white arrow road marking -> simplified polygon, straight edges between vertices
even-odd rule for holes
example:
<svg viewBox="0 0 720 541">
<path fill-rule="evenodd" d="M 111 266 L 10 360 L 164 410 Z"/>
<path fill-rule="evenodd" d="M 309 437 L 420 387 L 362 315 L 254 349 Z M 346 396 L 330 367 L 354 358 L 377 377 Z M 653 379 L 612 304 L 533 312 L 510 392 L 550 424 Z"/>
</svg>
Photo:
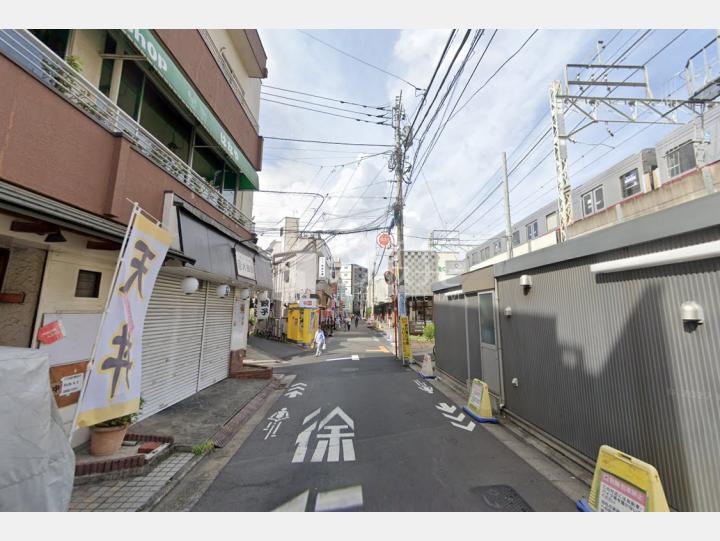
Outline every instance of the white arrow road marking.
<svg viewBox="0 0 720 541">
<path fill-rule="evenodd" d="M 454 422 L 450 423 L 456 427 L 463 429 L 467 431 L 473 431 L 475 427 L 475 423 L 473 421 L 469 421 L 468 425 L 466 426 Z"/>
<path fill-rule="evenodd" d="M 355 361 L 359 361 L 360 360 L 359 355 L 355 354 L 354 353 L 351 357 L 351 360 Z"/>
<path fill-rule="evenodd" d="M 463 422 L 465 415 L 462 413 L 461 413 L 457 416 L 456 417 L 449 414 L 443 413 L 443 417 L 444 416 L 452 420 L 460 422 Z"/>
<path fill-rule="evenodd" d="M 417 386 L 419 390 L 426 392 L 429 394 L 433 394 L 434 392 L 433 387 L 427 384 L 423 381 L 417 380 L 418 379 L 414 380 L 414 381 Z"/>
<path fill-rule="evenodd" d="M 315 506 L 315 511 L 319 512 L 330 511 L 340 511 L 359 508 L 363 505 L 362 487 L 359 485 L 349 487 L 326 492 L 318 493 Z"/>
<path fill-rule="evenodd" d="M 290 386 L 290 389 L 298 388 L 303 387 L 301 388 L 307 387 L 307 384 L 303 383 L 299 382 L 301 383 L 297 383 Z"/>
<path fill-rule="evenodd" d="M 304 512 L 306 508 L 307 503 L 309 496 L 309 490 L 307 490 L 304 492 L 273 510 L 275 512 Z"/>
<path fill-rule="evenodd" d="M 294 398 L 298 396 L 302 396 L 303 392 L 302 390 L 293 389 L 283 395 L 292 398 Z"/>
<path fill-rule="evenodd" d="M 438 405 L 436 405 L 436 408 L 442 411 L 450 413 L 454 413 L 455 412 L 457 408 L 455 406 L 451 406 L 446 403 L 441 403 Z"/>
</svg>

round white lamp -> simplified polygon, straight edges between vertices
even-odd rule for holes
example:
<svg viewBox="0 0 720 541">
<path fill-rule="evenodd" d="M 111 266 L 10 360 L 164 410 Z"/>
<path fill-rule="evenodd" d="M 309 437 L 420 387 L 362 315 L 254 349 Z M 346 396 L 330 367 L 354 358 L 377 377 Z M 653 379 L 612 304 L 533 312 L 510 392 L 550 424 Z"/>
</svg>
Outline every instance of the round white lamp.
<svg viewBox="0 0 720 541">
<path fill-rule="evenodd" d="M 219 298 L 226 298 L 230 291 L 230 286 L 226 284 L 223 284 L 218 286 L 216 290 L 217 296 Z"/>
<path fill-rule="evenodd" d="M 240 299 L 244 301 L 249 299 L 250 297 L 250 290 L 247 288 L 243 289 L 241 291 Z"/>
<path fill-rule="evenodd" d="M 190 295 L 197 291 L 199 287 L 199 282 L 196 278 L 192 277 L 187 277 L 182 280 L 181 285 L 184 295 Z"/>
</svg>

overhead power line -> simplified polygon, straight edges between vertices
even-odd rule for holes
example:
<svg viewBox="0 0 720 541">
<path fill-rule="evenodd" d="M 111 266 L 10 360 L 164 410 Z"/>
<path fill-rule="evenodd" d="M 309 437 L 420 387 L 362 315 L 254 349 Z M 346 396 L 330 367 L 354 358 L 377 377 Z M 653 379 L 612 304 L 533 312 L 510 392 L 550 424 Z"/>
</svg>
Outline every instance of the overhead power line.
<svg viewBox="0 0 720 541">
<path fill-rule="evenodd" d="M 349 105 L 353 105 L 359 107 L 380 110 L 388 110 L 388 106 L 374 106 L 335 98 L 331 98 L 315 94 L 294 90 L 263 84 L 261 88 L 268 88 L 285 92 L 308 96 Z"/>
<path fill-rule="evenodd" d="M 401 81 L 406 83 L 417 90 L 422 90 L 422 89 L 405 79 L 370 63 L 338 48 L 326 42 L 303 30 L 297 30 L 312 39 L 338 52 L 363 64 Z"/>
<path fill-rule="evenodd" d="M 376 114 L 353 110 L 345 108 L 322 104 L 317 102 L 284 96 L 280 94 L 276 94 L 265 92 L 261 92 L 261 96 L 268 96 L 316 106 L 359 115 L 367 116 L 373 118 L 385 118 L 385 113 Z"/>
<path fill-rule="evenodd" d="M 285 138 L 269 136 L 263 136 L 263 139 L 274 140 L 286 141 L 301 142 L 309 143 L 328 144 L 334 145 L 357 146 L 387 147 L 392 147 L 395 145 L 385 144 L 359 143 L 349 142 L 328 141 L 324 140 L 312 140 L 289 138 Z"/>
<path fill-rule="evenodd" d="M 306 107 L 269 99 L 260 97 L 262 101 L 284 105 L 290 107 L 296 108 L 319 113 L 331 116 L 343 118 L 361 122 L 379 125 L 390 125 L 386 122 L 380 121 L 370 121 L 365 119 L 361 119 L 349 116 L 343 115 Z"/>
</svg>

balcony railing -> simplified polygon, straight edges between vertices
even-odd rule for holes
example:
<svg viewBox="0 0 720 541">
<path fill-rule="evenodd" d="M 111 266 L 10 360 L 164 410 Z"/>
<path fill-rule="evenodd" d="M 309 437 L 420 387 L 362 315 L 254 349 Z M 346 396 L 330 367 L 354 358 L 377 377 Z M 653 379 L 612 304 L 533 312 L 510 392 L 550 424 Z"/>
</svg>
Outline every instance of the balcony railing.
<svg viewBox="0 0 720 541">
<path fill-rule="evenodd" d="M 56 55 L 34 36 L 26 30 L 0 30 L 0 52 L 35 78 L 88 116 L 111 133 L 124 135 L 136 150 L 171 176 L 186 186 L 221 212 L 249 231 L 254 231 L 254 223 L 186 163 L 174 154 L 148 131 L 140 125 L 65 62 Z"/>
</svg>

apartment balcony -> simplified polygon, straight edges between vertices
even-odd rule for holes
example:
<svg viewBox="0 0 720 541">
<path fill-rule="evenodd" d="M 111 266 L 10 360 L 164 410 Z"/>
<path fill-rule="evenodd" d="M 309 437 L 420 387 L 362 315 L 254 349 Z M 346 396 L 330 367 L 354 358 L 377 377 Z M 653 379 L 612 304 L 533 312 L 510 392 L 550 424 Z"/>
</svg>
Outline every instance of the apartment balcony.
<svg viewBox="0 0 720 541">
<path fill-rule="evenodd" d="M 253 222 L 202 177 L 149 132 L 129 116 L 81 75 L 26 30 L 0 30 L 0 53 L 32 77 L 89 118 L 97 125 L 111 134 L 128 141 L 131 148 L 234 223 L 249 232 L 255 231 Z M 64 126 L 55 126 L 59 134 Z"/>
</svg>

